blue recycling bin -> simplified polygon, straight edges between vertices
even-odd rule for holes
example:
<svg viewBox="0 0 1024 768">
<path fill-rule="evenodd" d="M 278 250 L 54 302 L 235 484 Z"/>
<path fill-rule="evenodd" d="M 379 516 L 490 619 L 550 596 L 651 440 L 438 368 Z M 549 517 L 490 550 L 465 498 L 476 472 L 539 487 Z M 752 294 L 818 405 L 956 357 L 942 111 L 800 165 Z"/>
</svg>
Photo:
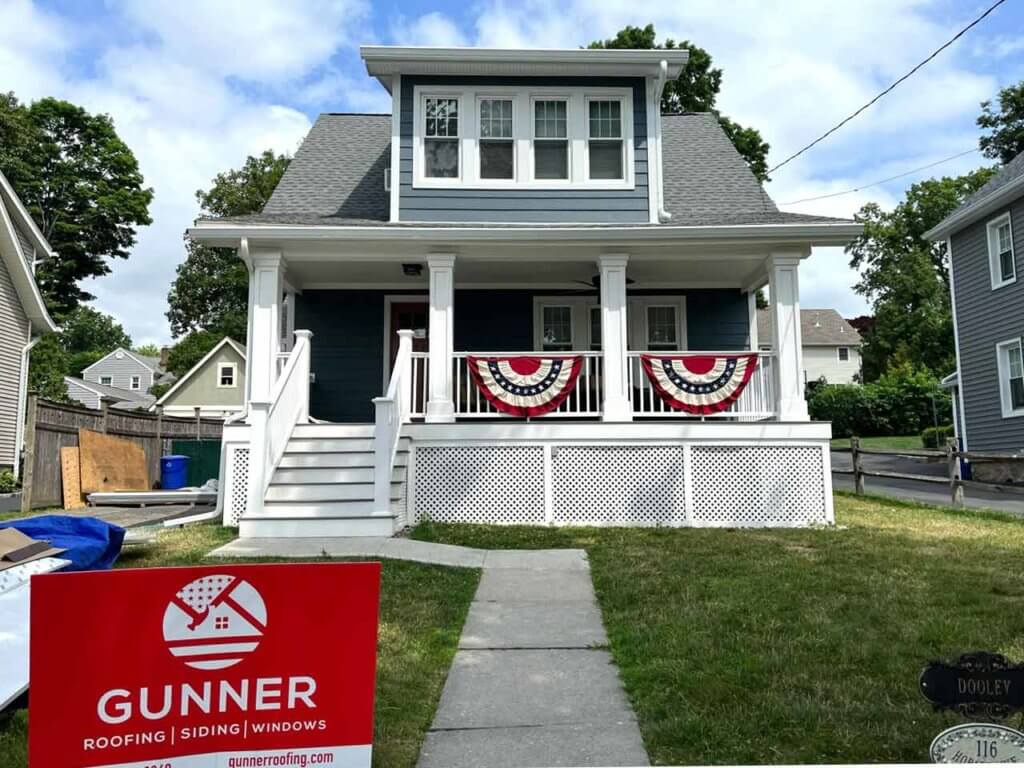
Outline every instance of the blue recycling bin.
<svg viewBox="0 0 1024 768">
<path fill-rule="evenodd" d="M 161 468 L 161 488 L 167 490 L 179 489 L 187 485 L 188 468 L 188 464 L 190 457 L 183 455 L 166 455 L 161 458 L 160 466 Z"/>
</svg>

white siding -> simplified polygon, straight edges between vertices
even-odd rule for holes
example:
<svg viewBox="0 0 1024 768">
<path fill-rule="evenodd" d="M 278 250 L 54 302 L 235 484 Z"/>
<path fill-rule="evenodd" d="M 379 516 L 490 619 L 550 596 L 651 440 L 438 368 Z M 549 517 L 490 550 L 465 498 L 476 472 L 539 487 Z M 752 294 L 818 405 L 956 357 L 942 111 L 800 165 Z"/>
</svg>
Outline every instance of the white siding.
<svg viewBox="0 0 1024 768">
<path fill-rule="evenodd" d="M 19 392 L 22 373 L 22 350 L 28 339 L 28 321 L 4 261 L 0 258 L 0 466 L 13 466 L 16 461 L 16 440 Z"/>
<path fill-rule="evenodd" d="M 859 349 L 853 346 L 849 347 L 849 359 L 845 361 L 839 361 L 838 346 L 806 346 L 802 348 L 805 382 L 816 381 L 823 377 L 831 384 L 846 384 L 854 382 L 854 376 L 860 373 L 861 367 L 861 359 Z"/>
<path fill-rule="evenodd" d="M 100 409 L 100 396 L 94 392 L 85 388 L 78 384 L 69 380 L 65 380 L 68 397 L 89 408 L 96 409 Z"/>
</svg>

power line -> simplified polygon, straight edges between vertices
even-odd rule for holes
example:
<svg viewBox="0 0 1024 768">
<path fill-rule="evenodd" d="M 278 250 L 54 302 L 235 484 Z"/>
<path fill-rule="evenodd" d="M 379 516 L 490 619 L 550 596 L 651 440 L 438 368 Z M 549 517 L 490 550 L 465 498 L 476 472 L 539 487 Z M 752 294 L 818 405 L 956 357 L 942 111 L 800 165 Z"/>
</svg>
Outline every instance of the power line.
<svg viewBox="0 0 1024 768">
<path fill-rule="evenodd" d="M 769 175 L 802 154 L 838 130 L 882 98 L 915 73 L 984 19 L 1007 0 L 998 0 L 996 2 L 939 48 L 934 51 L 926 58 L 872 99 L 822 135 L 769 170 Z"/>
<path fill-rule="evenodd" d="M 781 205 L 791 205 L 841 196 L 864 190 L 926 170 L 981 150 L 978 148 L 973 148 L 894 176 L 843 191 L 786 202 Z"/>
</svg>

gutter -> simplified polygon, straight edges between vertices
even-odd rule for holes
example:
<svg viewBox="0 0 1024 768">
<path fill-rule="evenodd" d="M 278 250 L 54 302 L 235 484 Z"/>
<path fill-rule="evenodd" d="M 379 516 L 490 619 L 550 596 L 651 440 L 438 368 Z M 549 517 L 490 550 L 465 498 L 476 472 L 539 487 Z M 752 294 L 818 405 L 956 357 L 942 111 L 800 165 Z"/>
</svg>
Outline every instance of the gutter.
<svg viewBox="0 0 1024 768">
<path fill-rule="evenodd" d="M 1007 183 L 991 194 L 976 201 L 968 207 L 958 210 L 922 235 L 923 239 L 935 242 L 946 238 L 954 231 L 971 224 L 978 218 L 999 208 L 1005 202 L 1020 195 L 1024 190 L 1024 174 Z"/>
</svg>

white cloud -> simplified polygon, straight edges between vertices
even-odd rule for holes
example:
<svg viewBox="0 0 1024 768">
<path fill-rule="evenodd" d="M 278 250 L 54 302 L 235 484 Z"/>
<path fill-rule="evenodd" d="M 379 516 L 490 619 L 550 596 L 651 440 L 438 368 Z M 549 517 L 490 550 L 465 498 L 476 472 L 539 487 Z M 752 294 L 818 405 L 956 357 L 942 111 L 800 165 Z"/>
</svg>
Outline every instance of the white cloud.
<svg viewBox="0 0 1024 768">
<path fill-rule="evenodd" d="M 431 12 L 411 20 L 401 16 L 394 20 L 391 26 L 391 35 L 395 43 L 406 45 L 451 47 L 468 45 L 467 39 L 453 21 L 439 12 Z"/>
</svg>

